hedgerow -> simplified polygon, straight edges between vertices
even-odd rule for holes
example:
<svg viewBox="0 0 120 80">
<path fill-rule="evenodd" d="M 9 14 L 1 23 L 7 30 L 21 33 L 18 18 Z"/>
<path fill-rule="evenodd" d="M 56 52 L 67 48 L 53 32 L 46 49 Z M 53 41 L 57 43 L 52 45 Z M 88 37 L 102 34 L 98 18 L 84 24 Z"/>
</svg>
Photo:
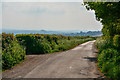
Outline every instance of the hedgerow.
<svg viewBox="0 0 120 80">
<path fill-rule="evenodd" d="M 98 67 L 100 68 L 101 72 L 102 72 L 108 77 L 114 80 L 119 80 L 120 78 L 119 74 L 120 76 L 120 51 L 118 47 L 119 46 L 115 46 L 115 43 L 118 45 L 119 42 L 117 38 L 117 41 L 116 38 L 113 38 L 113 44 L 111 43 L 112 44 L 108 44 L 107 40 L 106 40 L 102 38 L 98 38 L 96 41 L 96 47 L 100 50 L 98 56 Z"/>
<path fill-rule="evenodd" d="M 51 53 L 61 51 L 67 50 L 72 48 L 84 42 L 86 42 L 90 40 L 92 40 L 95 38 L 85 37 L 67 37 L 60 35 L 50 35 L 46 34 L 48 35 L 38 34 L 17 34 L 15 37 L 14 34 L 10 34 L 2 33 L 2 66 L 3 70 L 9 69 L 13 67 L 15 65 L 19 63 L 25 59 L 25 55 L 28 54 L 40 54 Z"/>
<path fill-rule="evenodd" d="M 19 44 L 18 44 L 16 39 L 13 34 L 7 34 L 3 33 L 2 36 L 2 68 L 3 70 L 12 68 L 14 65 L 19 63 L 23 60 L 25 59 L 25 49 Z"/>
<path fill-rule="evenodd" d="M 73 48 L 73 47 L 78 45 L 84 42 L 91 40 L 95 39 L 94 38 L 86 37 L 70 37 L 59 35 L 51 35 L 45 34 L 47 35 L 39 34 L 17 34 L 16 37 L 20 44 L 26 47 L 26 53 L 29 54 L 40 54 L 51 53 L 55 52 L 62 51 Z"/>
<path fill-rule="evenodd" d="M 100 49 L 99 50 L 98 59 L 98 66 L 102 72 L 104 72 L 106 76 L 112 79 L 113 80 L 120 80 L 120 55 L 117 54 L 120 54 L 120 14 L 119 16 L 120 10 L 120 1 L 118 2 L 99 2 L 95 1 L 97 2 L 84 2 L 87 9 L 89 10 L 93 10 L 95 11 L 96 19 L 101 22 L 103 26 L 102 30 L 103 36 L 100 38 L 96 40 L 96 48 Z"/>
</svg>

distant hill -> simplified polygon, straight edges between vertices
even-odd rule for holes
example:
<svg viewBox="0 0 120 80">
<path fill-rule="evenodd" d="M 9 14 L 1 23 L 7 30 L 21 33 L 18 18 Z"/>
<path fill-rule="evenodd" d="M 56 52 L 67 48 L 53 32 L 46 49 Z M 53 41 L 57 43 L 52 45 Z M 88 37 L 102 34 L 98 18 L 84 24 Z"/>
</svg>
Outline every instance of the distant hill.
<svg viewBox="0 0 120 80">
<path fill-rule="evenodd" d="M 102 32 L 100 31 L 92 31 L 84 32 L 80 31 L 79 33 L 68 33 L 63 35 L 68 36 L 93 36 L 91 37 L 101 36 L 102 34 Z"/>
<path fill-rule="evenodd" d="M 97 36 L 101 36 L 102 35 L 101 31 L 88 31 L 86 32 L 82 31 L 78 32 L 68 31 L 55 31 L 41 30 L 11 30 L 3 29 L 2 32 L 9 33 L 14 33 L 14 35 L 19 34 L 48 34 L 53 35 L 54 34 L 58 35 L 71 36 L 93 36 L 93 37 Z"/>
</svg>

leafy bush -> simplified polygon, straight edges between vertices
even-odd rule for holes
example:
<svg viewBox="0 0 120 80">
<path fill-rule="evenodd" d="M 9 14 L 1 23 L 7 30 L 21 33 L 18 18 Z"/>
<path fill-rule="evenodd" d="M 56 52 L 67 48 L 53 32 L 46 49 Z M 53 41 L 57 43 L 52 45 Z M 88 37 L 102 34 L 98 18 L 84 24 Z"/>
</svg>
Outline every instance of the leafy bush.
<svg viewBox="0 0 120 80">
<path fill-rule="evenodd" d="M 74 47 L 84 42 L 91 40 L 95 39 L 94 38 L 86 37 L 68 37 L 60 35 L 51 35 L 45 34 L 47 35 L 39 34 L 17 34 L 16 37 L 20 44 L 26 47 L 26 50 L 27 54 L 42 54 L 54 52 L 62 51 L 73 48 Z"/>
<path fill-rule="evenodd" d="M 104 49 L 101 53 L 100 55 L 99 53 L 100 59 L 100 60 L 105 61 L 110 60 L 114 57 L 118 57 L 120 55 L 118 51 L 117 50 L 112 48 L 107 48 L 109 49 Z M 99 58 L 98 59 L 99 61 Z"/>
<path fill-rule="evenodd" d="M 108 76 L 114 80 L 119 80 L 120 78 L 120 65 L 115 66 L 111 67 L 107 75 Z M 109 64 L 109 66 L 110 66 L 110 65 Z"/>
<path fill-rule="evenodd" d="M 113 66 L 114 68 L 114 63 L 109 61 L 107 61 L 103 63 L 101 70 L 101 72 L 105 72 L 106 74 Z"/>
<path fill-rule="evenodd" d="M 20 63 L 21 61 L 25 59 L 25 53 L 30 54 L 42 54 L 55 52 L 62 51 L 73 48 L 74 47 L 84 42 L 86 42 L 90 40 L 93 40 L 93 38 L 87 37 L 67 37 L 60 35 L 56 36 L 58 35 L 51 35 L 35 34 L 17 34 L 16 37 L 12 34 L 10 34 L 2 33 L 2 44 L 3 42 L 2 47 L 2 64 L 3 70 L 11 68 L 16 64 Z M 25 50 L 26 48 L 26 52 Z"/>
<path fill-rule="evenodd" d="M 40 51 L 37 53 L 43 53 L 41 54 L 47 53 L 51 53 L 52 49 L 49 43 L 45 42 L 36 41 L 38 42 L 37 46 L 35 46 L 36 50 L 33 51 L 37 52 L 35 51 L 38 50 Z"/>
<path fill-rule="evenodd" d="M 3 69 L 7 69 L 11 68 L 16 64 L 17 64 L 23 60 L 25 59 L 25 49 L 24 51 L 23 47 L 21 47 L 18 43 L 14 42 L 9 45 L 11 45 L 13 46 L 9 46 L 6 50 L 5 48 L 2 52 L 2 67 Z"/>
<path fill-rule="evenodd" d="M 120 78 L 119 74 L 120 76 L 120 65 L 114 65 L 114 62 L 107 61 L 109 62 L 105 62 L 102 67 L 101 71 L 105 73 L 105 75 L 114 80 L 119 80 Z"/>
<path fill-rule="evenodd" d="M 100 50 L 98 56 L 98 67 L 100 68 L 101 72 L 104 72 L 106 76 L 110 77 L 108 78 L 113 78 L 117 80 L 119 80 L 120 76 L 119 78 L 120 72 L 120 68 L 119 70 L 120 64 L 120 51 L 119 53 L 120 49 L 119 51 L 120 47 L 120 35 L 115 35 L 114 38 L 111 36 L 106 36 L 98 38 L 95 43 L 97 49 L 98 48 Z"/>
<path fill-rule="evenodd" d="M 21 61 L 25 59 L 25 52 L 24 48 L 17 43 L 16 39 L 13 34 L 7 34 L 3 33 L 2 36 L 3 37 L 2 40 L 3 41 L 2 46 L 2 66 L 3 70 L 11 68 L 16 64 L 20 63 Z"/>
<path fill-rule="evenodd" d="M 106 61 L 111 61 L 111 62 L 114 61 L 114 58 L 115 58 L 117 57 L 120 56 L 119 52 L 116 49 L 113 49 L 113 48 L 108 48 L 108 49 L 105 49 L 101 51 L 101 53 L 98 55 L 98 60 L 100 64 L 103 64 L 104 62 L 106 62 Z M 101 66 L 102 66 L 102 65 Z"/>
<path fill-rule="evenodd" d="M 101 71 L 105 73 L 105 75 L 111 78 L 120 78 L 118 75 L 120 75 L 120 67 L 119 69 L 120 65 L 120 53 L 118 52 L 119 51 L 113 48 L 110 48 L 102 50 L 100 54 L 98 56 L 98 66 L 101 70 Z"/>
<path fill-rule="evenodd" d="M 120 35 L 115 35 L 113 39 L 113 42 L 114 46 L 120 49 Z"/>
<path fill-rule="evenodd" d="M 48 36 L 47 39 L 41 38 L 42 36 L 39 37 L 39 40 L 37 35 L 37 38 L 35 35 L 31 35 L 25 34 L 27 35 L 16 35 L 16 37 L 21 44 L 22 45 L 26 47 L 26 53 L 29 54 L 42 54 L 51 52 L 52 48 L 51 48 L 50 43 L 51 42 L 47 41 L 48 40 Z"/>
<path fill-rule="evenodd" d="M 54 50 L 55 49 L 57 44 L 53 41 L 52 41 L 50 45 L 51 45 L 52 50 Z"/>
</svg>

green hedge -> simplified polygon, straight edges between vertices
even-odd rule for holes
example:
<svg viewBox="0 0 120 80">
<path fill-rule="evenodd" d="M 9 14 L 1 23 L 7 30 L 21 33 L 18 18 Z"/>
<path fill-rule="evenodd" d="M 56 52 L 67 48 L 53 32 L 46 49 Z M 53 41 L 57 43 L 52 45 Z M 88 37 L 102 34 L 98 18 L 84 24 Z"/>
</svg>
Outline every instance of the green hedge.
<svg viewBox="0 0 120 80">
<path fill-rule="evenodd" d="M 115 63 L 115 59 L 119 56 L 120 56 L 119 52 L 117 50 L 112 48 L 110 48 L 102 50 L 100 54 L 98 56 L 98 60 L 100 65 L 98 66 L 103 66 L 101 65 L 107 61 L 111 61 L 112 63 L 114 61 Z"/>
<path fill-rule="evenodd" d="M 60 35 L 50 35 L 46 34 L 48 35 L 38 34 L 17 34 L 16 37 L 20 44 L 26 47 L 26 53 L 29 54 L 40 54 L 51 53 L 55 52 L 62 51 L 73 48 L 73 47 L 78 45 L 84 42 L 91 40 L 95 39 L 94 38 L 86 37 L 68 37 Z"/>
<path fill-rule="evenodd" d="M 100 68 L 101 72 L 104 72 L 106 76 L 110 77 L 108 78 L 119 79 L 120 78 L 119 74 L 120 76 L 120 52 L 118 52 L 118 50 L 111 48 L 109 48 L 107 49 L 102 50 L 100 54 L 98 56 L 98 67 Z"/>
<path fill-rule="evenodd" d="M 115 35 L 117 36 L 114 36 L 113 40 L 106 40 L 106 38 L 102 37 L 101 37 L 97 39 L 95 44 L 98 49 L 100 50 L 98 56 L 98 67 L 100 68 L 101 72 L 102 72 L 108 77 L 114 80 L 119 80 L 120 78 L 119 74 L 120 76 L 120 51 L 118 47 L 120 40 L 119 39 L 119 35 Z M 108 37 L 107 39 L 109 39 Z"/>
<path fill-rule="evenodd" d="M 13 34 L 7 34 L 3 33 L 2 36 L 2 68 L 3 70 L 12 68 L 14 65 L 19 63 L 23 60 L 25 59 L 25 49 L 17 43 L 17 41 Z"/>
<path fill-rule="evenodd" d="M 43 42 L 43 41 L 38 40 L 34 42 L 33 45 L 32 47 L 31 45 L 31 53 L 33 53 L 34 55 L 34 53 L 38 54 L 51 53 L 52 49 L 50 45 L 47 41 Z"/>
<path fill-rule="evenodd" d="M 87 10 L 93 10 L 95 11 L 96 19 L 102 23 L 103 25 L 102 31 L 104 38 L 103 40 L 103 37 L 100 41 L 100 39 L 96 41 L 96 47 L 100 50 L 98 55 L 100 54 L 100 56 L 98 56 L 98 59 L 101 57 L 103 57 L 97 62 L 102 64 L 100 65 L 103 65 L 101 69 L 103 69 L 101 70 L 107 74 L 105 75 L 113 79 L 109 79 L 111 80 L 120 80 L 120 72 L 119 68 L 120 68 L 120 63 L 118 62 L 119 58 L 119 56 L 115 56 L 115 54 L 120 53 L 120 35 L 119 37 L 120 33 L 120 15 L 118 15 L 120 10 L 119 8 L 120 6 L 120 2 L 111 2 L 113 3 L 109 2 L 85 2 L 85 7 L 86 5 Z M 116 61 L 119 65 L 114 65 L 115 62 L 116 64 Z M 110 57 L 112 54 L 114 58 L 110 58 Z M 102 62 L 102 58 L 103 58 L 103 63 L 100 63 Z M 106 57 L 107 59 L 107 60 L 105 59 Z M 112 60 L 113 59 L 115 60 Z M 113 62 L 110 62 L 111 61 Z"/>
<path fill-rule="evenodd" d="M 89 40 L 94 40 L 94 38 L 86 37 L 67 37 L 60 35 L 56 36 L 58 35 L 51 35 L 35 34 L 17 34 L 15 37 L 14 34 L 10 34 L 2 33 L 2 66 L 3 70 L 9 69 L 13 67 L 14 65 L 19 63 L 23 60 L 25 59 L 25 54 L 40 54 L 51 53 L 61 51 L 67 50 L 72 48 L 84 42 L 91 41 Z"/>
</svg>

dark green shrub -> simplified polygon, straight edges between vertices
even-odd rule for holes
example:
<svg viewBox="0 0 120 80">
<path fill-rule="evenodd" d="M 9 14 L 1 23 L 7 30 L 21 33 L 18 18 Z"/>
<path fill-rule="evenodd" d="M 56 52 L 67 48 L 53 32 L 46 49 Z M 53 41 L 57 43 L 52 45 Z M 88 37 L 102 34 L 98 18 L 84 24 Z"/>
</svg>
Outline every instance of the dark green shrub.
<svg viewBox="0 0 120 80">
<path fill-rule="evenodd" d="M 111 48 L 106 49 L 102 50 L 100 54 L 98 54 L 98 66 L 101 70 L 101 71 L 105 73 L 105 75 L 109 77 L 110 78 L 116 78 L 116 80 L 120 80 L 117 78 L 120 78 L 119 76 L 120 74 L 120 54 L 117 49 Z"/>
<path fill-rule="evenodd" d="M 50 45 L 51 45 L 52 50 L 54 50 L 57 44 L 53 41 L 52 41 Z"/>
<path fill-rule="evenodd" d="M 52 38 L 48 35 L 47 34 L 46 38 L 51 44 L 52 42 Z"/>
<path fill-rule="evenodd" d="M 52 49 L 49 42 L 45 41 L 41 41 L 36 39 L 34 39 L 32 43 L 29 43 L 32 45 L 28 46 L 26 47 L 28 47 L 27 50 L 29 50 L 29 53 L 34 54 L 40 54 L 51 53 Z"/>
<path fill-rule="evenodd" d="M 37 36 L 33 34 L 26 34 L 26 35 L 16 35 L 16 38 L 19 40 L 20 43 L 21 43 L 21 45 L 22 45 L 26 47 L 26 52 L 27 54 L 44 54 L 44 53 L 50 53 L 51 52 L 52 48 L 51 48 L 50 43 L 51 43 L 48 39 L 50 39 L 50 37 L 47 36 L 45 36 L 45 38 L 42 39 L 42 38 L 40 38 L 38 39 L 39 36 Z M 37 34 L 38 35 L 38 34 Z M 40 36 L 41 37 L 41 36 Z M 46 38 L 46 39 L 45 39 Z"/>
<path fill-rule="evenodd" d="M 102 50 L 100 54 L 98 56 L 98 62 L 99 62 L 98 66 L 101 67 L 102 67 L 103 63 L 105 63 L 107 61 L 113 62 L 114 60 L 114 58 L 118 57 L 120 55 L 118 51 L 117 50 L 112 48 L 107 48 L 109 49 Z"/>
<path fill-rule="evenodd" d="M 2 50 L 8 47 L 10 43 L 14 42 L 12 41 L 16 39 L 13 34 L 10 34 L 2 33 Z"/>
<path fill-rule="evenodd" d="M 120 35 L 115 35 L 113 39 L 113 42 L 114 46 L 120 49 Z"/>
<path fill-rule="evenodd" d="M 13 34 L 7 34 L 3 33 L 2 36 L 3 37 L 2 40 L 3 41 L 2 48 L 2 66 L 3 70 L 11 68 L 16 64 L 20 63 L 21 61 L 25 59 L 25 49 L 17 43 L 17 42 Z"/>
<path fill-rule="evenodd" d="M 91 40 L 93 40 L 93 38 L 87 37 L 68 37 L 60 35 L 51 35 L 45 34 L 47 35 L 41 34 L 17 34 L 16 37 L 20 44 L 26 47 L 26 50 L 27 54 L 41 54 L 53 52 L 63 51 L 69 49 L 70 49 L 84 42 Z"/>
<path fill-rule="evenodd" d="M 56 37 L 52 37 L 52 38 L 57 45 L 58 45 L 58 37 L 54 36 Z"/>
<path fill-rule="evenodd" d="M 41 53 L 51 53 L 52 49 L 49 43 L 45 42 L 40 43 L 41 45 Z"/>
<path fill-rule="evenodd" d="M 101 71 L 105 73 L 106 76 L 114 80 L 119 80 L 120 78 L 119 74 L 120 76 L 120 65 L 114 65 L 114 62 L 109 62 L 109 61 L 105 63 L 104 63 L 102 67 Z"/>
<path fill-rule="evenodd" d="M 114 61 L 115 65 L 120 65 L 120 55 L 115 57 L 114 56 Z M 119 52 L 119 54 L 120 54 L 120 53 Z"/>
<path fill-rule="evenodd" d="M 112 48 L 107 48 L 109 49 L 104 49 L 99 56 L 101 59 L 102 60 L 104 61 L 109 60 L 114 57 L 118 57 L 120 55 L 118 51 L 117 50 Z"/>
<path fill-rule="evenodd" d="M 114 66 L 110 68 L 110 69 L 106 75 L 112 79 L 115 80 L 119 80 L 120 78 L 120 65 L 116 65 L 118 66 Z M 109 66 L 110 66 L 110 65 L 109 64 Z"/>
<path fill-rule="evenodd" d="M 25 59 L 25 49 L 24 51 L 23 47 L 21 47 L 18 43 L 14 42 L 12 43 L 11 43 L 9 47 L 8 47 L 2 51 L 2 66 L 3 70 L 6 69 L 12 68 L 14 65 L 19 63 L 23 60 Z"/>
<path fill-rule="evenodd" d="M 66 50 L 65 46 L 63 45 L 59 45 L 58 49 L 59 51 L 63 51 Z"/>
<path fill-rule="evenodd" d="M 114 67 L 114 63 L 109 61 L 105 61 L 107 62 L 103 62 L 101 69 L 101 72 L 103 72 L 107 73 L 110 69 Z"/>
</svg>

